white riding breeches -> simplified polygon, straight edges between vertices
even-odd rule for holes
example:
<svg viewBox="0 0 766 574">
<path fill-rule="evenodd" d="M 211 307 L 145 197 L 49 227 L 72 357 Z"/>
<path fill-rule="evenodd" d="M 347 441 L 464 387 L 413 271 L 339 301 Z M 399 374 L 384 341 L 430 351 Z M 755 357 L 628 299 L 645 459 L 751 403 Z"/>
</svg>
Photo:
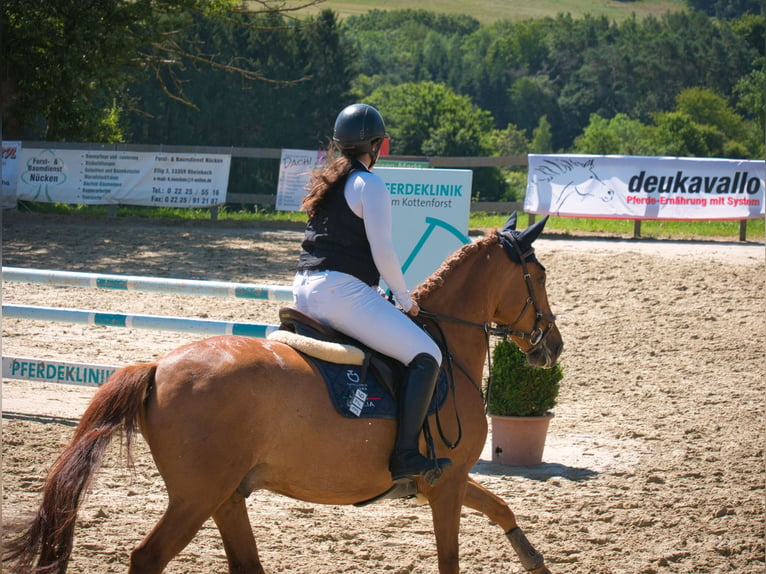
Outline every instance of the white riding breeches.
<svg viewBox="0 0 766 574">
<path fill-rule="evenodd" d="M 293 285 L 294 304 L 301 311 L 379 352 L 392 357 L 407 365 L 420 353 L 426 353 L 434 357 L 440 365 L 442 356 L 438 346 L 429 335 L 408 318 L 405 314 L 382 296 L 379 291 L 351 275 L 335 271 L 297 272 Z"/>
</svg>

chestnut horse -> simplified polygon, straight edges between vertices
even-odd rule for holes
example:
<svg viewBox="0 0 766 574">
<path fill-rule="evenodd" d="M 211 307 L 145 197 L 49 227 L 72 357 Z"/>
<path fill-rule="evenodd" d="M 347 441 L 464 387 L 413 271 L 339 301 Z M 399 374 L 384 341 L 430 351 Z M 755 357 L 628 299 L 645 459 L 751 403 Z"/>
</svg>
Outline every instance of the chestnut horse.
<svg viewBox="0 0 766 574">
<path fill-rule="evenodd" d="M 185 345 L 149 364 L 127 366 L 116 372 L 94 395 L 71 440 L 50 471 L 43 488 L 43 502 L 28 528 L 7 546 L 5 560 L 14 572 L 65 573 L 73 548 L 74 525 L 81 500 L 113 434 L 124 430 L 130 457 L 130 439 L 140 428 L 167 488 L 168 506 L 160 521 L 131 554 L 129 574 L 159 573 L 191 540 L 211 515 L 220 531 L 230 572 L 264 574 L 248 517 L 246 496 L 260 488 L 312 503 L 344 505 L 371 500 L 393 487 L 387 463 L 395 441 L 395 421 L 377 418 L 361 420 L 345 417 L 336 412 L 316 367 L 300 353 L 281 342 L 238 336 L 220 336 Z M 454 395 L 438 415 L 443 438 L 462 436 L 457 445 L 445 446 L 446 440 L 434 439 L 437 457 L 450 457 L 453 462 L 433 485 L 418 479 L 417 488 L 431 506 L 440 574 L 459 573 L 459 526 L 462 505 L 480 511 L 504 530 L 525 569 L 537 573 L 549 573 L 541 555 L 530 545 L 507 504 L 468 476 L 484 449 L 488 428 L 481 382 L 491 331 L 497 323 L 526 354 L 530 365 L 552 367 L 564 346 L 545 292 L 545 271 L 535 257 L 531 244 L 542 230 L 545 219 L 521 232 L 515 230 L 515 213 L 503 229 L 459 249 L 413 295 L 443 337 L 453 369 Z"/>
</svg>

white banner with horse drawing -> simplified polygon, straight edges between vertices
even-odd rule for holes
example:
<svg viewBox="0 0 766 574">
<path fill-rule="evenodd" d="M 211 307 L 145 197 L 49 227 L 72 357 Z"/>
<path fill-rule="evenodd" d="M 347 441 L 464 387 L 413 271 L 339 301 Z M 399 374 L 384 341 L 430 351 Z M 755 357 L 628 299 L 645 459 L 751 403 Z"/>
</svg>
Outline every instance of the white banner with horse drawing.
<svg viewBox="0 0 766 574">
<path fill-rule="evenodd" d="M 694 158 L 576 155 L 547 155 L 529 154 L 528 182 L 524 208 L 527 213 L 577 217 L 628 219 L 699 220 L 754 219 L 764 216 L 764 161 Z"/>
<path fill-rule="evenodd" d="M 199 208 L 225 204 L 231 156 L 222 154 L 143 152 L 107 150 L 22 149 L 18 177 L 17 196 L 19 200 L 75 204 L 115 204 Z"/>
</svg>

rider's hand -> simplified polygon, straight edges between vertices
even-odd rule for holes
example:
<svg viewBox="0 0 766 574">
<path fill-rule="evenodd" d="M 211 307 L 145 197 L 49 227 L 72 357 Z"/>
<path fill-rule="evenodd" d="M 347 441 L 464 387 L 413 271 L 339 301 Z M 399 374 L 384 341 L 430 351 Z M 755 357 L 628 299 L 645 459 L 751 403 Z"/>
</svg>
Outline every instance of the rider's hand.
<svg viewBox="0 0 766 574">
<path fill-rule="evenodd" d="M 414 317 L 418 315 L 420 311 L 420 307 L 419 307 L 418 303 L 413 300 L 411 308 L 407 311 L 407 314 L 412 317 Z"/>
</svg>

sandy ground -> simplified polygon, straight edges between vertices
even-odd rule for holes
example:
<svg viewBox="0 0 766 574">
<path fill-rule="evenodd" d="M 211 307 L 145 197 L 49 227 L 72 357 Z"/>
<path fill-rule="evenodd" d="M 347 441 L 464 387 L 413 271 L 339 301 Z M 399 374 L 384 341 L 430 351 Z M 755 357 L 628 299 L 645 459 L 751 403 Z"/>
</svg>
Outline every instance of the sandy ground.
<svg viewBox="0 0 766 574">
<path fill-rule="evenodd" d="M 523 527 L 555 573 L 760 573 L 764 571 L 764 399 L 766 363 L 765 251 L 762 243 L 643 241 L 543 237 L 536 244 L 538 256 L 549 271 L 548 293 L 567 347 L 562 359 L 565 374 L 542 465 L 526 468 L 492 465 L 488 447 L 472 476 L 509 502 Z M 253 228 L 241 224 L 149 222 L 128 219 L 80 221 L 5 212 L 3 219 L 3 266 L 184 278 L 290 284 L 300 231 L 268 226 Z M 261 491 L 250 496 L 248 507 L 264 565 L 269 573 L 437 572 L 429 509 L 404 501 L 385 502 L 364 508 L 313 505 Z M 36 509 L 41 482 L 93 393 L 90 388 L 3 380 L 3 520 L 6 532 Z M 118 446 L 112 448 L 80 515 L 70 573 L 125 573 L 130 551 L 152 527 L 165 507 L 164 485 L 143 442 L 138 443 L 135 474 L 126 470 Z M 3 322 L 2 354 L 116 365 L 149 360 L 199 335 L 86 326 L 5 318 Z M 3 303 L 275 323 L 279 303 L 3 283 Z M 461 532 L 461 570 L 480 573 L 523 572 L 501 531 L 481 514 L 465 509 Z M 166 570 L 169 574 L 226 572 L 225 556 L 212 520 Z"/>
</svg>

